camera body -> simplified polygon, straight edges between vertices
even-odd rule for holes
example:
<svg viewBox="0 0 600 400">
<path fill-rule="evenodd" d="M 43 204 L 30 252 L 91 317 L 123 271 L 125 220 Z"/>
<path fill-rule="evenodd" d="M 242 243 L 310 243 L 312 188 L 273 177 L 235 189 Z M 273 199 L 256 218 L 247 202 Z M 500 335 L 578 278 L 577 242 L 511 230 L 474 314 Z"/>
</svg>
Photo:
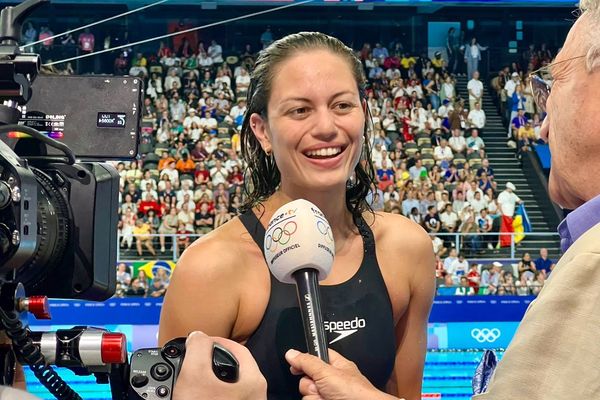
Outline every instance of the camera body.
<svg viewBox="0 0 600 400">
<path fill-rule="evenodd" d="M 27 328 L 26 311 L 42 318 L 49 318 L 47 297 L 104 301 L 116 291 L 116 274 L 118 210 L 120 176 L 114 166 L 96 160 L 117 159 L 136 159 L 139 143 L 143 88 L 141 79 L 132 77 L 87 76 L 77 77 L 43 77 L 36 81 L 41 62 L 37 54 L 21 54 L 19 46 L 21 26 L 30 11 L 49 0 L 27 0 L 15 7 L 5 7 L 0 14 L 0 189 L 0 328 L 13 341 L 13 346 L 0 346 L 1 384 L 12 384 L 15 357 L 29 365 L 38 379 L 58 399 L 80 399 L 49 365 L 64 366 L 81 375 L 94 374 L 98 382 L 110 382 L 113 399 L 170 399 L 185 355 L 185 338 L 174 339 L 162 348 L 137 350 L 128 365 L 124 335 L 87 327 L 79 327 L 41 334 L 32 333 Z M 216 345 L 213 349 L 212 368 L 217 378 L 227 382 L 237 382 L 239 366 L 236 359 L 226 350 Z"/>
<path fill-rule="evenodd" d="M 131 357 L 131 361 L 129 371 L 129 388 L 128 399 L 135 400 L 162 400 L 171 398 L 173 388 L 182 366 L 185 355 L 185 338 L 179 338 L 171 341 L 161 348 L 154 348 L 142 349 L 135 351 Z"/>
<path fill-rule="evenodd" d="M 12 195 L 0 207 L 0 239 L 2 246 L 0 253 L 0 275 L 7 279 L 11 277 L 24 285 L 28 295 L 43 295 L 61 298 L 82 298 L 92 300 L 105 300 L 114 294 L 116 283 L 114 268 L 116 264 L 117 240 L 119 175 L 114 167 L 105 163 L 81 163 L 71 164 L 34 160 L 30 163 L 16 156 L 4 143 L 0 143 L 0 187 Z"/>
<path fill-rule="evenodd" d="M 129 390 L 127 400 L 171 400 L 174 386 L 184 361 L 186 338 L 177 338 L 168 342 L 161 348 L 140 349 L 134 352 L 131 358 L 128 376 Z M 212 370 L 216 377 L 224 382 L 235 383 L 239 378 L 239 364 L 236 358 L 226 349 L 215 343 L 212 352 Z"/>
</svg>

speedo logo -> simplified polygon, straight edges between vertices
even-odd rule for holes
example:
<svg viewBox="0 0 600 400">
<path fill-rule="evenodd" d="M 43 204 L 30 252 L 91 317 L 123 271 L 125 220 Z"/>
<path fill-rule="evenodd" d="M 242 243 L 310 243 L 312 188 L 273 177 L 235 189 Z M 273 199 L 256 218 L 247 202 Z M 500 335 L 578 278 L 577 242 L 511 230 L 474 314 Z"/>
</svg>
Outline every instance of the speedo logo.
<svg viewBox="0 0 600 400">
<path fill-rule="evenodd" d="M 328 344 L 332 344 L 352 335 L 357 332 L 361 329 L 366 327 L 366 319 L 356 317 L 352 320 L 340 321 L 324 321 L 324 327 L 326 332 L 331 333 L 336 333 L 340 335 Z"/>
</svg>

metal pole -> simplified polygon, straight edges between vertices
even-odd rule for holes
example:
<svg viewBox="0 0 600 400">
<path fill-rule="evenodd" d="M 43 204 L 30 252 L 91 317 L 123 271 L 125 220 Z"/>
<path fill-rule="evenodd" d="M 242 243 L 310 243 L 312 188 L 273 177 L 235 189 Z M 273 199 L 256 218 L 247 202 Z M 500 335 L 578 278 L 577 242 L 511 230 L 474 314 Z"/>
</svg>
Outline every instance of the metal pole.
<svg viewBox="0 0 600 400">
<path fill-rule="evenodd" d="M 171 234 L 172 239 L 172 243 L 173 255 L 172 261 L 175 262 L 177 261 L 177 256 L 178 258 L 177 252 L 178 254 L 177 235 L 175 234 Z"/>
<path fill-rule="evenodd" d="M 512 233 L 510 234 L 511 240 L 511 258 L 515 258 L 515 248 L 514 233 Z"/>
</svg>

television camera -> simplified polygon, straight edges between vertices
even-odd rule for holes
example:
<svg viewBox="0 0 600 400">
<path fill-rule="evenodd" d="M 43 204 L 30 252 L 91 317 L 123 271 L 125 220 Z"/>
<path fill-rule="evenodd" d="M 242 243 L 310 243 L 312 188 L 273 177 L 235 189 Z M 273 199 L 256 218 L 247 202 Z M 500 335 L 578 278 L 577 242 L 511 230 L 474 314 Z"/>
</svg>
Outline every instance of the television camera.
<svg viewBox="0 0 600 400">
<path fill-rule="evenodd" d="M 26 315 L 31 312 L 37 318 L 50 318 L 47 297 L 103 301 L 113 296 L 116 288 L 116 272 L 119 176 L 114 166 L 103 161 L 109 159 L 135 159 L 138 150 L 143 82 L 138 77 L 40 75 L 40 55 L 21 52 L 19 47 L 21 27 L 28 14 L 49 0 L 28 0 L 16 6 L 2 9 L 0 17 L 0 209 L 0 327 L 13 344 L 0 346 L 0 384 L 9 385 L 13 383 L 16 361 L 28 365 L 43 385 L 58 399 L 81 399 L 60 377 L 50 365 L 66 367 L 80 375 L 94 375 L 99 383 L 110 383 L 113 399 L 169 399 L 185 353 L 185 339 L 175 339 L 163 347 L 135 351 L 130 365 L 127 355 L 124 335 L 86 326 L 78 326 L 53 332 L 30 332 Z M 227 350 L 216 346 L 213 355 L 213 370 L 221 380 L 232 382 L 237 379 L 238 363 Z"/>
</svg>

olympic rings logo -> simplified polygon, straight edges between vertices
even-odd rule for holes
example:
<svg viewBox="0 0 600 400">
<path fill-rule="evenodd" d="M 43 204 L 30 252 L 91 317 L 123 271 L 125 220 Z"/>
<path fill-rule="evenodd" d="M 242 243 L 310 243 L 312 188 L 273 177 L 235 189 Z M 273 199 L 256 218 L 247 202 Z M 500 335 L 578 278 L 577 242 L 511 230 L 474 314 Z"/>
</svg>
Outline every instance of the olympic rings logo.
<svg viewBox="0 0 600 400">
<path fill-rule="evenodd" d="M 476 328 L 471 330 L 471 337 L 481 343 L 487 342 L 492 343 L 496 341 L 501 335 L 501 331 L 496 328 L 490 329 L 486 328 L 480 329 Z"/>
<path fill-rule="evenodd" d="M 293 221 L 288 221 L 282 228 L 278 226 L 273 230 L 271 234 L 267 235 L 265 242 L 267 250 L 273 252 L 277 250 L 278 244 L 283 246 L 287 244 L 290 240 L 292 235 L 296 232 L 297 228 L 297 224 Z"/>
<path fill-rule="evenodd" d="M 319 232 L 323 235 L 328 243 L 333 243 L 333 238 L 330 226 L 319 219 L 317 222 L 317 228 Z"/>
</svg>

